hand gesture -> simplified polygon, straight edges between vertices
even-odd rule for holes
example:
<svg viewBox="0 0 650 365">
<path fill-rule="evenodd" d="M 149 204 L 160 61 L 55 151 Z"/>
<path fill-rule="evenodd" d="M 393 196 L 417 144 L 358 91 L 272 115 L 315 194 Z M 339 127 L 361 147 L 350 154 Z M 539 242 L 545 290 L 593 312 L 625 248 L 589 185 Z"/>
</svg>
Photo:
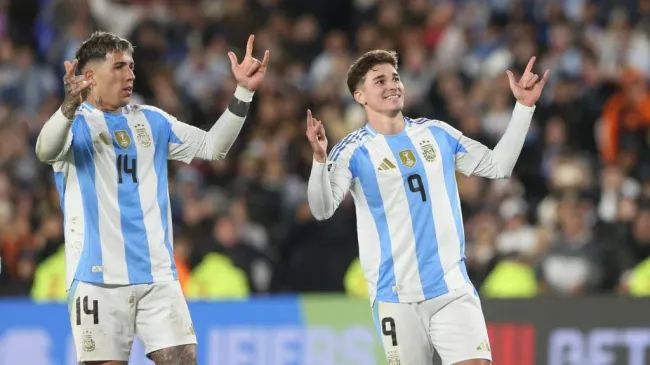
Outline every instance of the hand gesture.
<svg viewBox="0 0 650 365">
<path fill-rule="evenodd" d="M 532 73 L 532 69 L 536 59 L 536 57 L 531 57 L 523 74 L 517 83 L 513 74 L 510 70 L 506 71 L 509 80 L 509 84 L 514 96 L 519 103 L 531 107 L 539 100 L 542 91 L 549 77 L 550 71 L 546 70 L 541 80 L 537 74 Z"/>
<path fill-rule="evenodd" d="M 265 51 L 263 61 L 261 62 L 252 56 L 253 51 L 254 35 L 250 35 L 247 43 L 245 56 L 241 63 L 238 63 L 236 55 L 232 52 L 227 52 L 231 62 L 231 69 L 238 84 L 239 85 L 251 91 L 255 91 L 263 81 L 270 55 L 269 49 Z"/>
<path fill-rule="evenodd" d="M 87 89 L 90 85 L 83 75 L 74 75 L 79 61 L 76 58 L 73 62 L 65 61 L 64 66 L 66 71 L 63 79 L 65 95 L 61 108 L 64 115 L 70 120 L 74 119 L 75 111 L 83 101 L 83 91 Z"/>
<path fill-rule="evenodd" d="M 328 143 L 324 127 L 322 124 L 322 122 L 312 117 L 311 110 L 307 110 L 307 122 L 306 135 L 312 147 L 314 154 L 314 159 L 321 163 L 325 162 L 327 157 L 326 152 L 327 147 Z"/>
</svg>

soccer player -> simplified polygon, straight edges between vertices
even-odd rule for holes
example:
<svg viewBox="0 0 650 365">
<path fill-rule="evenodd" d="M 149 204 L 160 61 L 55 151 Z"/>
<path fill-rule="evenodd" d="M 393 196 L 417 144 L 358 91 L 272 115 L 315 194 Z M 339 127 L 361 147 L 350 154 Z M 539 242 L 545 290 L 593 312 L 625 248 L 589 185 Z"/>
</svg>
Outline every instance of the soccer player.
<svg viewBox="0 0 650 365">
<path fill-rule="evenodd" d="M 459 131 L 442 121 L 402 116 L 405 89 L 397 71 L 397 58 L 394 52 L 375 50 L 365 54 L 355 61 L 348 71 L 347 85 L 354 98 L 365 110 L 368 124 L 343 138 L 326 156 L 327 140 L 323 124 L 307 112 L 307 137 L 313 149 L 313 164 L 308 185 L 308 200 L 313 215 L 320 221 L 331 217 L 349 190 L 355 202 L 361 265 L 368 283 L 373 315 L 389 364 L 414 365 L 432 364 L 436 350 L 445 364 L 482 365 L 491 363 L 490 345 L 479 298 L 468 277 L 465 262 L 465 241 L 455 171 L 495 179 L 509 177 L 521 151 L 537 101 L 548 78 L 548 70 L 541 79 L 532 72 L 535 59 L 531 58 L 520 80 L 516 82 L 513 73 L 507 72 L 511 89 L 517 101 L 508 128 L 494 150 L 466 137 Z"/>
<path fill-rule="evenodd" d="M 68 304 L 78 361 L 87 365 L 116 365 L 127 364 L 135 335 L 143 342 L 148 357 L 158 365 L 196 365 L 196 338 L 189 311 L 179 284 L 172 251 L 172 225 L 168 190 L 167 159 L 188 163 L 195 159 L 215 160 L 224 158 L 241 130 L 255 91 L 263 80 L 269 59 L 269 50 L 261 62 L 252 57 L 254 36 L 250 35 L 242 63 L 230 51 L 231 68 L 238 85 L 227 109 L 208 132 L 183 123 L 161 110 L 151 106 L 130 104 L 134 78 L 133 48 L 129 41 L 105 32 L 96 32 L 79 47 L 74 61 L 65 63 L 64 87 L 66 95 L 61 107 L 44 125 L 37 139 L 36 152 L 38 159 L 53 166 L 64 219 Z"/>
</svg>

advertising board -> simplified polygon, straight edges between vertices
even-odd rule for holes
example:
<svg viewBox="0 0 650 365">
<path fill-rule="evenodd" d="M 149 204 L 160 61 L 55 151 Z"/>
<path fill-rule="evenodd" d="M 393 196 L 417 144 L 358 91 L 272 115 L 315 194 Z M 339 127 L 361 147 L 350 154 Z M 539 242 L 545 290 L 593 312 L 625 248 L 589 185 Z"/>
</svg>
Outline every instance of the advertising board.
<svg viewBox="0 0 650 365">
<path fill-rule="evenodd" d="M 367 301 L 332 295 L 323 296 L 274 297 L 228 302 L 191 302 L 190 308 L 199 342 L 198 353 L 200 365 L 374 365 L 385 364 Z M 528 300 L 483 300 L 483 306 L 488 323 L 494 363 L 501 365 L 650 365 L 650 299 L 608 298 L 566 299 L 541 298 Z M 76 365 L 74 343 L 70 333 L 67 309 L 64 304 L 35 304 L 26 300 L 0 300 L 0 365 L 30 364 L 39 365 Z M 130 365 L 151 365 L 144 355 L 141 344 L 135 342 Z"/>
</svg>

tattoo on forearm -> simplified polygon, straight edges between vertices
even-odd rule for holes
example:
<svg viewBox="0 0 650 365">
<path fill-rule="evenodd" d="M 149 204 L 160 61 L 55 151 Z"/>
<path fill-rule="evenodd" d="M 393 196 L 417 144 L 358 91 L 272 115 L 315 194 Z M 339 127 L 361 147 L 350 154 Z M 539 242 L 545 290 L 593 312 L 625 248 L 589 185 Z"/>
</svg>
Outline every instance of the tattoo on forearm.
<svg viewBox="0 0 650 365">
<path fill-rule="evenodd" d="M 192 344 L 190 345 L 182 345 L 163 349 L 152 352 L 148 357 L 158 365 L 197 365 L 196 354 L 196 345 Z"/>
<path fill-rule="evenodd" d="M 64 84 L 65 97 L 61 106 L 61 110 L 64 115 L 70 120 L 74 118 L 77 107 L 78 109 L 79 104 L 78 100 L 79 96 L 73 96 L 72 93 L 73 83 L 67 80 Z"/>
<path fill-rule="evenodd" d="M 249 102 L 245 102 L 240 100 L 235 97 L 234 96 L 228 107 L 229 110 L 234 114 L 240 117 L 246 117 L 249 109 L 250 104 Z"/>
</svg>

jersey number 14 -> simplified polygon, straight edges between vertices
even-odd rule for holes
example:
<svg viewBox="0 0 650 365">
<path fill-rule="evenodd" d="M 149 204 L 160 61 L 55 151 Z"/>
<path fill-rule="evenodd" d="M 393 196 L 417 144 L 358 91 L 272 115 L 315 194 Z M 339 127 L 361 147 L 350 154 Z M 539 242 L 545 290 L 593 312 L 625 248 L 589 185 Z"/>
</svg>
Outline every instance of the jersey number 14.
<svg viewBox="0 0 650 365">
<path fill-rule="evenodd" d="M 123 183 L 123 179 L 128 179 L 128 177 L 122 177 L 126 175 L 131 175 L 132 182 L 137 185 L 138 181 L 137 168 L 137 163 L 136 158 L 129 158 L 128 154 L 119 154 L 116 158 L 117 171 L 118 177 L 118 183 L 121 184 Z"/>
</svg>

